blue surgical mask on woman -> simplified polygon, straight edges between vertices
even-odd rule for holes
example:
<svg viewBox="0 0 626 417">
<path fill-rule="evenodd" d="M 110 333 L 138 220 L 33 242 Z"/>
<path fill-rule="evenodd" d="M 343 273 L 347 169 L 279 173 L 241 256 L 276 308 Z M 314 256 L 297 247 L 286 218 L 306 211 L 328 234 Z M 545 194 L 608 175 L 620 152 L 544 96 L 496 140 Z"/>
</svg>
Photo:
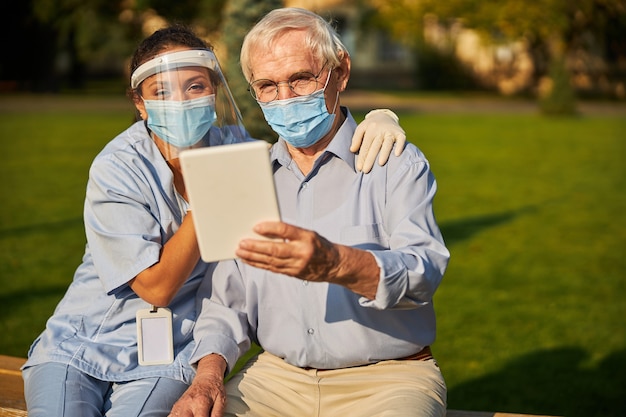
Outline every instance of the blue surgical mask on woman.
<svg viewBox="0 0 626 417">
<path fill-rule="evenodd" d="M 143 100 L 148 115 L 147 124 L 148 128 L 160 138 L 172 145 L 180 148 L 192 146 L 203 138 L 217 118 L 215 108 L 215 94 L 194 99 L 181 101 L 167 100 Z"/>
<path fill-rule="evenodd" d="M 301 96 L 265 103 L 259 102 L 265 118 L 271 128 L 295 148 L 306 148 L 315 144 L 331 130 L 335 117 L 334 111 L 338 101 L 338 92 L 332 115 L 327 110 L 324 92 L 330 77 L 330 72 L 325 87 L 307 96 Z"/>
</svg>

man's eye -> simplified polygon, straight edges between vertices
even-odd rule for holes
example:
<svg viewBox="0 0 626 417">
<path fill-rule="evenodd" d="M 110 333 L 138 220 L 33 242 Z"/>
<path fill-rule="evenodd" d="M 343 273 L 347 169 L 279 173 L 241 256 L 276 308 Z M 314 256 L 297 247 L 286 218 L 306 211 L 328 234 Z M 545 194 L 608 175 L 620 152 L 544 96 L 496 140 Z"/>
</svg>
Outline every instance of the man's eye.
<svg viewBox="0 0 626 417">
<path fill-rule="evenodd" d="M 301 78 L 290 81 L 293 87 L 300 88 L 308 86 L 310 83 L 316 81 L 312 78 Z"/>
<path fill-rule="evenodd" d="M 291 83 L 295 83 L 310 82 L 312 81 L 316 78 L 313 74 L 304 72 L 305 73 L 298 73 L 293 75 L 290 79 Z"/>
<path fill-rule="evenodd" d="M 261 91 L 265 91 L 274 89 L 276 85 L 277 84 L 275 84 L 271 82 L 265 82 L 257 84 L 256 88 Z"/>
</svg>

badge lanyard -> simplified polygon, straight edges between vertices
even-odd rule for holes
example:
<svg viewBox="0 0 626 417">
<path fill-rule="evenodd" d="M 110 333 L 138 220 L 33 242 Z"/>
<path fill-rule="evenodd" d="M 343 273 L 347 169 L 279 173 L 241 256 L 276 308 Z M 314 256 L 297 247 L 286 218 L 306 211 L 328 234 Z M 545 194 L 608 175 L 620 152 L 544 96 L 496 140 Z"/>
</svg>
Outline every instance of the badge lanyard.
<svg viewBox="0 0 626 417">
<path fill-rule="evenodd" d="M 173 363 L 172 312 L 167 308 L 152 306 L 151 309 L 138 310 L 136 315 L 137 327 L 138 357 L 139 364 L 144 366 L 151 365 L 161 365 Z"/>
</svg>

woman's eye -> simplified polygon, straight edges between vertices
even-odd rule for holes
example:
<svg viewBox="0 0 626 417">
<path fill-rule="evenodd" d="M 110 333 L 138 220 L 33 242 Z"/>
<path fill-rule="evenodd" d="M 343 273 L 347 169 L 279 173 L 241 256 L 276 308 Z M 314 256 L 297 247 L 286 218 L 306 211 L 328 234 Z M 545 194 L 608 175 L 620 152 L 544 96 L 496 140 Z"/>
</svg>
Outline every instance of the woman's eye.
<svg viewBox="0 0 626 417">
<path fill-rule="evenodd" d="M 204 91 L 206 88 L 206 86 L 202 84 L 194 84 L 189 87 L 190 92 L 191 91 L 198 92 Z"/>
</svg>

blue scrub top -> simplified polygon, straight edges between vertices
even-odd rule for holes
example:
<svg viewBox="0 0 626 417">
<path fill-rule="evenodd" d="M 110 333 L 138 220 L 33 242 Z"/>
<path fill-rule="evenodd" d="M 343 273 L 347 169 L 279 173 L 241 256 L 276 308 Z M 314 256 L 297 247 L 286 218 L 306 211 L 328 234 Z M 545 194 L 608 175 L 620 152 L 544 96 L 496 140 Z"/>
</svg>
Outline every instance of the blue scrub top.
<svg viewBox="0 0 626 417">
<path fill-rule="evenodd" d="M 109 381 L 128 381 L 148 377 L 166 377 L 190 383 L 194 373 L 188 361 L 193 345 L 192 333 L 196 317 L 195 293 L 207 269 L 207 264 L 200 261 L 168 307 L 173 316 L 174 362 L 168 365 L 142 366 L 138 365 L 136 314 L 138 310 L 152 307 L 134 293 L 127 283 L 139 273 L 158 262 L 162 247 L 179 228 L 188 205 L 175 190 L 173 174 L 149 134 L 143 122 L 137 122 L 110 142 L 94 160 L 90 169 L 84 212 L 87 246 L 82 260 L 66 293 L 47 323 L 46 328 L 31 346 L 25 368 L 45 362 L 58 362 L 68 364 L 98 379 Z"/>
</svg>

